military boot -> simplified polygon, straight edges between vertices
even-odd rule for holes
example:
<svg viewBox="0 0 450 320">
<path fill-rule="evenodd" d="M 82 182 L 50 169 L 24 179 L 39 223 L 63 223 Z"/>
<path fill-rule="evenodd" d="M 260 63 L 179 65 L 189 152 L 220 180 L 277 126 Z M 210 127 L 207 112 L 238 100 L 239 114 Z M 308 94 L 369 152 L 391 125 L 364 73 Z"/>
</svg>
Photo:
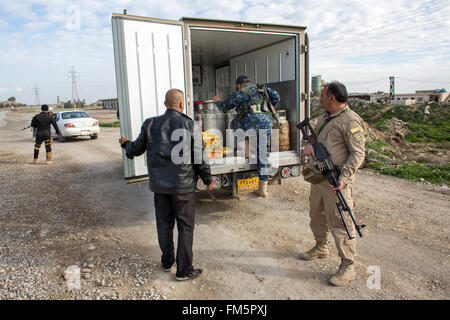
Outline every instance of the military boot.
<svg viewBox="0 0 450 320">
<path fill-rule="evenodd" d="M 349 262 L 350 261 L 344 261 L 344 259 L 343 258 L 341 264 L 337 273 L 331 277 L 329 281 L 331 285 L 338 286 L 344 286 L 350 281 L 355 279 L 356 273 L 355 275 L 354 265 L 353 261 Z"/>
<path fill-rule="evenodd" d="M 318 259 L 327 258 L 329 254 L 329 243 L 328 241 L 324 241 L 322 242 L 317 242 L 315 246 L 310 250 L 301 254 L 300 257 L 301 259 L 309 261 Z"/>
<path fill-rule="evenodd" d="M 34 158 L 33 160 L 33 164 L 37 164 L 38 162 L 38 158 Z"/>
<path fill-rule="evenodd" d="M 259 180 L 259 183 L 258 194 L 263 197 L 266 198 L 268 197 L 268 192 L 267 190 L 268 182 Z"/>
<path fill-rule="evenodd" d="M 47 152 L 46 155 L 46 164 L 50 164 L 52 163 L 51 158 L 52 160 L 52 152 Z"/>
</svg>

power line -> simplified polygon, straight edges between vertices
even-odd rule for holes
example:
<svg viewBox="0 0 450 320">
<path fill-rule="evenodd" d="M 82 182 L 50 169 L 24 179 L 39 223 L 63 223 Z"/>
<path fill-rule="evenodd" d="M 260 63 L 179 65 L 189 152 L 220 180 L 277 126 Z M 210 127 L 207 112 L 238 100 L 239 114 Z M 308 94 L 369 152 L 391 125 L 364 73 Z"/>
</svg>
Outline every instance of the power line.
<svg viewBox="0 0 450 320">
<path fill-rule="evenodd" d="M 40 103 L 39 92 L 40 88 L 38 88 L 36 82 L 35 85 L 33 89 L 33 94 L 35 97 L 35 105 L 40 105 Z"/>
<path fill-rule="evenodd" d="M 427 83 L 435 83 L 446 84 L 450 84 L 450 81 L 447 82 L 443 81 L 439 81 L 425 80 L 411 79 L 400 77 L 396 77 L 396 78 L 404 80 L 411 81 Z"/>
<path fill-rule="evenodd" d="M 433 24 L 442 21 L 441 17 L 440 19 L 433 20 L 426 23 L 398 30 L 392 31 L 386 31 L 388 32 L 378 34 L 371 37 L 370 40 L 374 40 L 372 39 L 377 37 L 389 34 L 390 35 L 396 33 L 402 32 L 407 30 L 411 30 L 422 27 L 426 25 Z M 324 49 L 334 47 L 339 45 L 343 42 L 347 41 L 346 37 L 342 37 L 338 42 L 328 45 L 321 46 L 317 47 L 315 47 L 316 51 L 318 49 Z M 366 33 L 365 35 L 366 37 L 372 34 L 370 33 Z M 364 38 L 361 40 L 365 40 Z"/>
<path fill-rule="evenodd" d="M 378 82 L 387 80 L 385 79 L 387 78 L 382 78 L 380 79 L 371 80 L 365 81 L 348 81 L 350 82 L 341 81 L 347 86 L 352 86 L 364 84 Z"/>
<path fill-rule="evenodd" d="M 397 19 L 391 23 L 384 24 L 380 27 L 371 30 L 371 32 L 386 28 L 386 27 L 397 24 L 400 22 L 419 16 L 424 16 L 422 15 L 430 14 L 436 11 L 441 10 L 449 6 L 450 4 L 446 3 L 441 3 L 441 4 L 431 7 L 425 9 L 418 12 L 420 13 L 410 11 L 410 15 L 404 15 L 399 19 Z M 314 38 L 314 36 L 330 31 L 335 29 L 328 29 L 318 33 L 310 35 L 312 41 L 321 40 L 327 37 Z M 351 26 L 341 33 L 347 33 L 354 30 L 354 28 L 361 24 L 354 23 L 349 25 Z M 398 13 L 405 13 L 404 9 L 398 11 L 390 13 L 393 16 Z M 389 22 L 393 20 L 393 18 L 386 18 L 379 23 Z M 369 18 L 373 20 L 376 18 L 385 15 L 383 14 Z"/>
<path fill-rule="evenodd" d="M 369 39 L 369 35 L 371 40 L 375 37 L 384 36 L 382 35 L 392 34 L 408 30 L 414 29 L 438 22 L 442 21 L 441 17 L 437 18 L 439 19 L 432 20 L 422 24 L 416 25 L 412 27 L 408 27 L 400 30 L 388 31 L 381 33 L 376 34 L 372 36 L 373 33 L 392 25 L 396 24 L 400 21 L 402 21 L 402 19 L 394 21 L 393 23 L 378 27 L 373 29 L 369 32 L 361 33 L 363 35 L 362 40 Z M 349 32 L 355 29 L 349 29 L 344 36 L 340 37 L 339 41 L 334 43 L 331 45 L 324 45 L 316 47 L 316 49 L 323 49 L 339 45 L 341 43 L 347 41 L 347 38 L 351 37 L 356 35 Z M 450 3 L 446 3 L 448 4 L 437 6 L 438 7 L 429 8 L 417 15 L 424 15 L 428 11 L 432 9 L 437 10 L 437 9 L 441 10 L 442 9 L 450 6 Z M 310 39 L 313 41 L 324 39 L 327 37 L 322 37 L 315 39 Z M 358 35 L 358 33 L 355 34 Z"/>
<path fill-rule="evenodd" d="M 74 102 L 79 100 L 78 92 L 77 88 L 77 84 L 78 76 L 77 77 L 78 71 L 77 73 L 72 65 L 72 68 L 70 72 L 69 72 L 71 83 L 72 81 L 72 101 L 74 101 Z M 76 101 L 75 99 L 76 97 Z"/>
</svg>

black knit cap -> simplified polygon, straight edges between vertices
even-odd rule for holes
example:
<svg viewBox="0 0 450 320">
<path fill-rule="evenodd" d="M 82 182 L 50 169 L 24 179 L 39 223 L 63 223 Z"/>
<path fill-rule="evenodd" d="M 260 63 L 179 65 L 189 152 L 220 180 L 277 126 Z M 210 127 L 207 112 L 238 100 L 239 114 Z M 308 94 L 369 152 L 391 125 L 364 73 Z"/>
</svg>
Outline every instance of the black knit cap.
<svg viewBox="0 0 450 320">
<path fill-rule="evenodd" d="M 48 105 L 45 104 L 41 106 L 41 110 L 44 111 L 48 111 L 49 109 Z"/>
<path fill-rule="evenodd" d="M 236 84 L 242 84 L 240 83 L 250 82 L 249 78 L 245 75 L 243 75 L 239 76 L 236 80 Z"/>
</svg>

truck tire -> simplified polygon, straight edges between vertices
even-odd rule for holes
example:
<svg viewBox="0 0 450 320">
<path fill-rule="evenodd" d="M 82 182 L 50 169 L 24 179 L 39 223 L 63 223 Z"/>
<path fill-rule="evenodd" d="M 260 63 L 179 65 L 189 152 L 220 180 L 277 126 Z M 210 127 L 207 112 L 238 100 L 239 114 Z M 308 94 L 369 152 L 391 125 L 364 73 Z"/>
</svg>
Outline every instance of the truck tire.
<svg viewBox="0 0 450 320">
<path fill-rule="evenodd" d="M 90 138 L 93 139 L 97 139 L 98 137 L 98 135 L 96 134 L 90 135 Z"/>
</svg>

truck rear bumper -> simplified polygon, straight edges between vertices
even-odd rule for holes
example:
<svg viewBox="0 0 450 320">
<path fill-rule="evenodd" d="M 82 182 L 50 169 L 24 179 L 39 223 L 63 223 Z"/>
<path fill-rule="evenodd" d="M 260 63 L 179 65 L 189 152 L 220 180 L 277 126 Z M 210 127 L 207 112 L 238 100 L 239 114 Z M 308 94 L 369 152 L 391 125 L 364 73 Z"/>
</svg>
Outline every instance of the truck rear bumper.
<svg viewBox="0 0 450 320">
<path fill-rule="evenodd" d="M 252 170 L 257 170 L 256 159 L 248 159 L 243 157 L 233 156 L 228 157 L 221 158 L 215 159 L 209 159 L 211 170 L 212 175 Z M 284 151 L 282 152 L 276 152 L 270 153 L 269 160 L 270 166 L 274 168 L 279 168 L 279 167 L 295 165 L 300 165 L 301 161 L 300 157 L 296 151 Z"/>
</svg>

